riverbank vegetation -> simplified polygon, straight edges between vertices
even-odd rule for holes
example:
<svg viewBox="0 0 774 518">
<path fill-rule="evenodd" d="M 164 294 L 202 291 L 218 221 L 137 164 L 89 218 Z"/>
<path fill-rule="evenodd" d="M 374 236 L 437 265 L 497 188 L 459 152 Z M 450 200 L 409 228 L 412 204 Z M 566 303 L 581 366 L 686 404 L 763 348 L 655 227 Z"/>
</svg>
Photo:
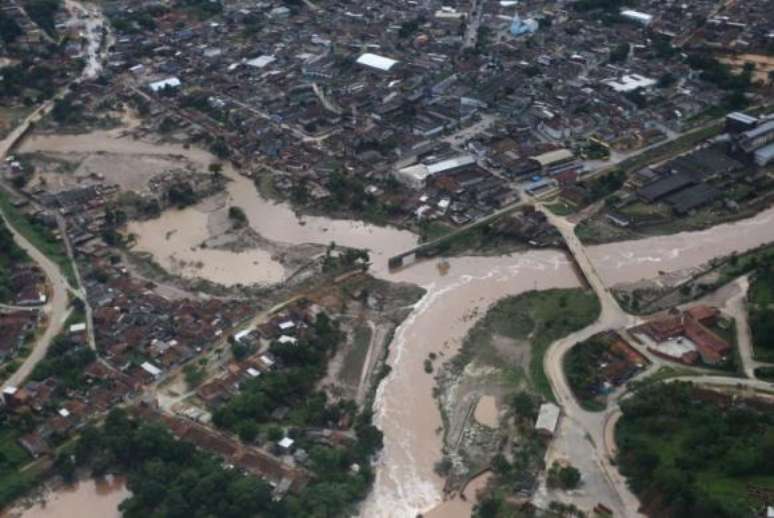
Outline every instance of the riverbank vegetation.
<svg viewBox="0 0 774 518">
<path fill-rule="evenodd" d="M 373 477 L 370 463 L 372 456 L 382 447 L 382 433 L 371 424 L 371 413 L 368 409 L 358 414 L 356 404 L 350 401 L 329 402 L 326 392 L 317 390 L 317 383 L 325 376 L 328 362 L 344 338 L 338 323 L 321 312 L 312 324 L 311 335 L 304 337 L 294 344 L 275 342 L 270 347 L 271 354 L 282 367 L 242 384 L 239 394 L 219 408 L 212 417 L 216 426 L 238 434 L 243 441 L 254 442 L 260 438 L 285 434 L 295 440 L 295 447 L 308 452 L 311 460 L 309 466 L 315 478 L 297 499 L 291 497 L 289 505 L 293 510 L 292 516 L 339 516 L 351 512 L 354 504 L 366 496 Z M 339 447 L 325 446 L 306 433 L 310 430 L 334 430 L 344 421 L 353 423 L 350 440 Z"/>
<path fill-rule="evenodd" d="M 554 398 L 548 379 L 543 369 L 543 357 L 549 345 L 560 338 L 585 327 L 594 322 L 599 317 L 600 305 L 592 291 L 577 289 L 553 289 L 542 291 L 533 291 L 500 300 L 488 310 L 485 316 L 477 322 L 465 338 L 460 354 L 452 360 L 452 366 L 460 370 L 472 362 L 500 368 L 517 369 L 525 368 L 530 384 L 537 393 L 550 401 Z M 525 365 L 519 365 L 510 354 L 514 352 L 495 344 L 497 336 L 512 340 L 511 345 L 527 344 L 529 362 Z"/>
<path fill-rule="evenodd" d="M 659 282 L 639 283 L 614 289 L 613 294 L 624 309 L 629 313 L 640 315 L 650 314 L 696 300 L 744 275 L 750 274 L 774 264 L 774 245 L 764 245 L 743 253 L 713 259 L 708 267 L 703 269 L 688 280 L 675 284 Z"/>
<path fill-rule="evenodd" d="M 10 230 L 5 226 L 4 222 L 0 219 L 0 303 L 7 302 L 11 300 L 15 293 L 11 284 L 11 274 L 14 267 L 29 261 L 27 254 L 17 245 Z"/>
<path fill-rule="evenodd" d="M 33 459 L 19 446 L 18 439 L 23 434 L 22 430 L 24 423 L 18 418 L 12 418 L 5 414 L 0 419 L 0 508 L 4 508 L 18 498 L 31 490 L 37 483 L 41 472 L 33 467 L 24 469 Z"/>
<path fill-rule="evenodd" d="M 536 478 L 544 467 L 545 445 L 533 428 L 541 401 L 555 399 L 543 366 L 544 356 L 549 345 L 555 341 L 594 322 L 600 313 L 600 306 L 593 292 L 581 289 L 554 289 L 545 291 L 532 291 L 498 301 L 481 317 L 464 338 L 460 352 L 441 367 L 437 376 L 438 386 L 435 391 L 444 423 L 445 461 L 445 475 L 450 488 L 463 484 L 470 475 L 491 467 L 494 473 L 491 498 L 502 500 L 513 494 L 529 494 L 535 486 Z M 475 403 L 485 395 L 496 397 L 499 418 L 497 427 L 484 426 L 471 416 L 471 401 Z"/>
<path fill-rule="evenodd" d="M 736 400 L 728 396 L 699 389 L 689 384 L 676 382 L 643 388 L 621 403 L 623 415 L 616 429 L 617 443 L 619 447 L 618 463 L 622 472 L 643 503 L 645 514 L 664 517 L 695 516 L 709 516 L 724 518 L 755 516 L 763 507 L 765 496 L 774 490 L 774 414 L 771 407 L 749 400 Z"/>
<path fill-rule="evenodd" d="M 68 256 L 63 241 L 54 234 L 48 227 L 31 219 L 13 206 L 7 194 L 0 189 L 0 210 L 13 228 L 35 247 L 52 261 L 57 264 L 71 286 L 77 286 L 73 265 Z"/>
</svg>

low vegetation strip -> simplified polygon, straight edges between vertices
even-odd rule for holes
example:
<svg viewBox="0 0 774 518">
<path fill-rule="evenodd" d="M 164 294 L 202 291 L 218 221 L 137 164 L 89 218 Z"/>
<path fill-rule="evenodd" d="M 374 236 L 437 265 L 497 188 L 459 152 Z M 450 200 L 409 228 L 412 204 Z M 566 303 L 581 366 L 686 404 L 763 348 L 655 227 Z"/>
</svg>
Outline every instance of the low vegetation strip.
<svg viewBox="0 0 774 518">
<path fill-rule="evenodd" d="M 64 243 L 55 237 L 51 230 L 38 222 L 34 222 L 12 205 L 7 193 L 0 190 L 0 210 L 13 228 L 52 261 L 57 264 L 72 287 L 77 286 L 74 270 L 66 251 Z"/>
<path fill-rule="evenodd" d="M 6 303 L 10 301 L 14 291 L 11 280 L 12 271 L 15 266 L 30 261 L 25 252 L 16 244 L 11 233 L 0 219 L 0 303 Z"/>
<path fill-rule="evenodd" d="M 699 389 L 687 383 L 670 383 L 650 386 L 639 391 L 621 404 L 623 415 L 616 430 L 620 469 L 642 501 L 645 514 L 667 518 L 682 516 L 708 516 L 723 518 L 758 516 L 763 510 L 766 499 L 774 490 L 774 415 L 771 405 L 753 400 L 735 399 L 731 396 Z"/>
<path fill-rule="evenodd" d="M 749 313 L 749 323 L 753 339 L 755 356 L 758 360 L 770 362 L 774 361 L 774 258 L 768 256 L 751 277 L 752 282 L 748 293 Z"/>
<path fill-rule="evenodd" d="M 474 360 L 485 365 L 500 367 L 508 364 L 504 352 L 497 349 L 493 344 L 496 335 L 519 341 L 527 341 L 530 347 L 529 354 L 529 362 L 526 366 L 531 384 L 535 390 L 549 400 L 555 400 L 548 379 L 543 369 L 543 358 L 549 345 L 560 338 L 594 323 L 600 312 L 600 305 L 594 294 L 590 291 L 579 289 L 554 289 L 545 291 L 532 291 L 516 296 L 503 299 L 490 308 L 487 313 L 473 328 L 465 338 L 461 353 L 452 361 L 456 366 L 463 367 Z"/>
</svg>

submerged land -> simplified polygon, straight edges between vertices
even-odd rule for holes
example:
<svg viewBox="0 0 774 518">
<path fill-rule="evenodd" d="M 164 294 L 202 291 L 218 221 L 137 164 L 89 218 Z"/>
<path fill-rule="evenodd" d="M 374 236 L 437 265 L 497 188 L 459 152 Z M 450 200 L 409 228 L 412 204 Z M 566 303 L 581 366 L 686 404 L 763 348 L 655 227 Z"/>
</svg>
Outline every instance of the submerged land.
<svg viewBox="0 0 774 518">
<path fill-rule="evenodd" d="M 646 1 L 496 2 L 279 2 L 17 0 L 0 9 L 0 510 L 19 517 L 218 516 L 370 517 L 762 516 L 774 506 L 771 406 L 774 361 L 772 314 L 774 251 L 774 118 L 770 0 L 669 5 Z"/>
</svg>

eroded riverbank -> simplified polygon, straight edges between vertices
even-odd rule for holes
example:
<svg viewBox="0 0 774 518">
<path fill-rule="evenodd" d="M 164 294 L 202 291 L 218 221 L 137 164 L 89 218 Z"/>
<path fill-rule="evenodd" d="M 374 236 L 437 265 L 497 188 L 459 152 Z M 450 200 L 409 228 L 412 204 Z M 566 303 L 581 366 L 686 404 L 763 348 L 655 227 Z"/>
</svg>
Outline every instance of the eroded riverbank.
<svg viewBox="0 0 774 518">
<path fill-rule="evenodd" d="M 241 175 L 227 163 L 221 172 L 230 180 L 227 186 L 227 205 L 240 207 L 244 210 L 251 228 L 265 239 L 288 245 L 314 244 L 327 245 L 332 242 L 345 247 L 370 250 L 373 272 L 378 276 L 387 276 L 387 258 L 416 246 L 418 238 L 414 233 L 392 227 L 382 227 L 353 220 L 335 220 L 314 216 L 297 217 L 289 205 L 268 200 L 260 196 L 251 179 Z M 194 275 L 213 282 L 228 285 L 237 283 L 236 274 L 242 284 L 268 284 L 281 282 L 288 273 L 278 259 L 260 250 L 231 253 L 204 249 L 199 245 L 210 236 L 206 214 L 196 208 L 169 210 L 155 220 L 132 223 L 128 230 L 137 235 L 136 250 L 150 253 L 159 264 L 187 276 Z M 134 139 L 125 135 L 124 129 L 77 135 L 33 135 L 18 148 L 21 153 L 39 152 L 125 155 L 176 156 L 196 164 L 203 170 L 218 161 L 213 155 L 199 148 L 172 144 L 160 144 Z"/>
<path fill-rule="evenodd" d="M 549 251 L 521 253 L 503 257 L 461 257 L 449 259 L 441 269 L 435 261 L 424 262 L 390 275 L 386 258 L 413 247 L 418 239 L 413 233 L 389 227 L 381 227 L 348 220 L 332 220 L 322 217 L 297 217 L 287 204 L 278 204 L 260 197 L 252 181 L 226 165 L 222 171 L 230 180 L 226 191 L 227 204 L 243 208 L 251 228 L 266 239 L 296 247 L 308 243 L 323 245 L 334 242 L 342 246 L 370 249 L 373 275 L 383 279 L 413 283 L 428 288 L 428 293 L 415 307 L 410 317 L 399 327 L 392 342 L 388 361 L 393 371 L 379 388 L 376 401 L 376 423 L 384 432 L 385 447 L 378 461 L 374 491 L 363 505 L 362 517 L 409 517 L 436 508 L 434 516 L 468 516 L 473 500 L 438 506 L 442 499 L 443 480 L 433 472 L 433 465 L 441 458 L 442 423 L 432 392 L 435 383 L 432 375 L 424 372 L 423 361 L 432 351 L 447 359 L 456 352 L 463 337 L 476 321 L 470 314 L 484 315 L 486 308 L 499 299 L 534 289 L 576 287 L 579 283 L 565 255 Z M 774 208 L 749 219 L 703 231 L 588 247 L 587 254 L 607 286 L 633 281 L 704 264 L 712 258 L 754 247 L 774 239 Z M 181 275 L 200 276 L 225 285 L 280 282 L 288 274 L 280 261 L 261 247 L 241 252 L 203 248 L 199 245 L 211 235 L 209 214 L 200 207 L 169 211 L 156 220 L 137 224 L 129 230 L 138 234 L 137 249 L 152 254 L 155 260 L 169 269 L 177 260 Z M 123 136 L 119 130 L 80 135 L 33 136 L 22 146 L 21 151 L 134 154 L 180 156 L 204 168 L 217 160 L 204 150 L 176 145 L 149 143 Z"/>
</svg>

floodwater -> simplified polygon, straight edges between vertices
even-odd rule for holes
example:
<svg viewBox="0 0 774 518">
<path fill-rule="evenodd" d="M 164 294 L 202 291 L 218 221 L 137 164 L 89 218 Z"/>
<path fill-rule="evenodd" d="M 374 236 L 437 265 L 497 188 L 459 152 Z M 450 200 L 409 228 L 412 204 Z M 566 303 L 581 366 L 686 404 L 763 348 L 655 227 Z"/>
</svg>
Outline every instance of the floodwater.
<svg viewBox="0 0 774 518">
<path fill-rule="evenodd" d="M 433 466 L 441 457 L 441 419 L 432 392 L 435 379 L 424 371 L 423 362 L 432 351 L 447 359 L 457 351 L 461 340 L 476 320 L 469 315 L 476 307 L 480 316 L 497 299 L 535 289 L 578 286 L 578 281 L 565 256 L 557 252 L 539 251 L 500 257 L 468 257 L 448 259 L 448 272 L 430 260 L 390 275 L 387 269 L 387 258 L 410 248 L 417 242 L 415 234 L 390 227 L 380 227 L 349 220 L 332 220 L 320 217 L 297 218 L 287 204 L 279 204 L 260 198 L 251 182 L 226 165 L 223 172 L 232 180 L 228 187 L 228 203 L 243 208 L 252 227 L 266 239 L 292 244 L 336 242 L 341 245 L 371 250 L 374 275 L 394 281 L 411 282 L 429 290 L 406 321 L 397 329 L 388 360 L 393 370 L 379 388 L 375 405 L 375 422 L 384 431 L 384 449 L 378 461 L 374 489 L 362 507 L 362 517 L 411 517 L 430 510 L 433 517 L 468 517 L 475 498 L 442 501 L 443 480 L 434 473 Z M 671 272 L 701 265 L 715 257 L 746 250 L 774 240 L 774 208 L 740 222 L 718 226 L 704 231 L 589 247 L 587 253 L 604 282 L 608 285 L 657 277 L 660 272 Z M 258 252 L 230 253 L 195 248 L 208 235 L 206 214 L 194 208 L 167 212 L 159 219 L 133 227 L 138 236 L 138 249 L 150 252 L 166 267 L 179 260 L 182 275 L 198 275 L 223 284 L 281 281 L 284 273 L 277 261 Z M 21 151 L 98 152 L 157 155 L 180 155 L 205 167 L 216 160 L 204 150 L 173 145 L 156 145 L 120 136 L 118 131 L 71 136 L 35 136 L 24 143 Z M 482 402 L 476 417 L 486 424 L 493 412 L 488 402 Z"/>
<path fill-rule="evenodd" d="M 119 504 L 130 495 L 123 478 L 108 476 L 104 480 L 96 481 L 91 479 L 79 482 L 75 486 L 61 488 L 48 495 L 45 504 L 37 504 L 21 513 L 20 518 L 120 518 L 121 514 L 118 508 Z"/>
<path fill-rule="evenodd" d="M 484 395 L 479 399 L 474 412 L 474 417 L 477 422 L 485 426 L 492 428 L 497 428 L 498 424 L 498 414 L 495 397 L 490 395 Z"/>
<path fill-rule="evenodd" d="M 285 277 L 284 267 L 273 258 L 269 252 L 258 249 L 251 249 L 239 252 L 201 247 L 200 244 L 209 238 L 208 225 L 209 214 L 196 208 L 188 208 L 183 210 L 170 210 L 163 213 L 159 218 L 140 222 L 131 222 L 128 226 L 128 232 L 142 237 L 135 250 L 151 253 L 163 268 L 172 273 L 187 278 L 203 278 L 227 286 L 250 283 L 270 284 L 282 281 Z M 185 220 L 185 225 L 179 224 Z"/>
<path fill-rule="evenodd" d="M 587 254 L 604 282 L 608 286 L 655 278 L 662 272 L 673 272 L 702 265 L 714 258 L 728 255 L 734 252 L 743 252 L 774 241 L 774 206 L 751 218 L 732 223 L 720 225 L 706 230 L 654 237 L 641 240 L 611 243 L 586 248 Z"/>
<path fill-rule="evenodd" d="M 450 270 L 442 276 L 433 262 L 428 261 L 399 272 L 392 279 L 423 285 L 429 291 L 417 304 L 414 311 L 397 330 L 390 348 L 389 359 L 392 371 L 379 388 L 375 404 L 375 423 L 384 433 L 384 448 L 379 459 L 373 491 L 362 507 L 361 516 L 370 518 L 409 517 L 431 510 L 442 501 L 443 480 L 433 471 L 434 464 L 441 458 L 442 436 L 442 422 L 436 402 L 432 396 L 433 376 L 424 372 L 423 362 L 432 351 L 447 360 L 457 352 L 462 338 L 476 321 L 470 316 L 476 307 L 482 315 L 490 305 L 502 297 L 519 294 L 528 290 L 578 286 L 578 281 L 566 257 L 559 252 L 542 251 L 495 258 L 454 258 L 449 260 Z M 468 517 L 473 499 L 455 504 L 467 508 Z"/>
<path fill-rule="evenodd" d="M 272 202 L 261 197 L 250 179 L 239 174 L 230 166 L 224 164 L 223 173 L 231 180 L 227 187 L 229 205 L 241 207 L 245 212 L 252 228 L 265 238 L 279 243 L 300 244 L 310 243 L 327 245 L 332 242 L 348 247 L 370 250 L 374 273 L 381 276 L 388 275 L 387 258 L 412 248 L 417 242 L 417 236 L 411 232 L 391 227 L 382 227 L 357 221 L 310 216 L 297 217 L 288 204 Z M 238 275 L 242 284 L 279 282 L 284 278 L 281 263 L 259 252 L 242 257 L 235 253 L 194 250 L 207 235 L 206 219 L 193 214 L 194 208 L 180 211 L 168 211 L 158 220 L 131 226 L 130 230 L 138 235 L 137 249 L 151 253 L 160 264 L 168 266 L 173 262 L 171 245 L 182 261 L 202 264 L 197 273 L 200 277 L 225 284 L 233 284 L 233 276 Z M 183 157 L 205 169 L 210 164 L 218 160 L 209 153 L 199 148 L 167 144 L 155 144 L 122 136 L 123 130 L 109 130 L 80 135 L 36 135 L 26 140 L 20 148 L 20 152 L 49 152 L 106 153 L 136 155 L 169 155 Z M 172 232 L 178 234 L 173 244 L 163 239 Z M 191 269 L 183 269 L 183 273 L 192 273 Z"/>
</svg>

